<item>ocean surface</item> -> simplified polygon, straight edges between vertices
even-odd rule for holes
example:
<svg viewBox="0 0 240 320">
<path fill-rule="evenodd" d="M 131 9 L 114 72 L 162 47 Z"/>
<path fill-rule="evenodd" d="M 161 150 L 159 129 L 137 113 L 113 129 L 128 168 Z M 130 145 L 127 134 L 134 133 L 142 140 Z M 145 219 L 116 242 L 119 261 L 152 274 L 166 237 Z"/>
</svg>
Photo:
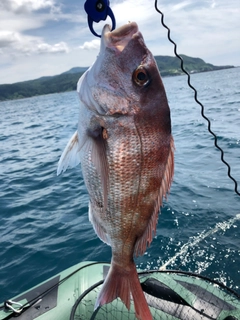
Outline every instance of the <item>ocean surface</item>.
<svg viewBox="0 0 240 320">
<path fill-rule="evenodd" d="M 111 249 L 97 238 L 88 219 L 88 196 L 83 180 L 80 166 L 68 170 L 60 176 L 56 175 L 57 163 L 65 146 L 77 127 L 79 102 L 76 92 L 67 92 L 0 103 L 0 301 L 11 298 L 55 274 L 79 262 L 91 260 L 102 261 L 110 261 Z M 144 255 L 136 260 L 138 267 L 145 269 L 157 269 L 164 265 L 168 268 L 185 270 L 199 273 L 218 280 L 240 293 L 240 198 L 234 191 L 234 185 L 227 175 L 227 167 L 221 162 L 220 153 L 214 146 L 214 141 L 207 128 L 207 122 L 201 117 L 200 107 L 194 100 L 194 93 L 187 85 L 187 76 L 163 78 L 171 110 L 173 136 L 175 140 L 175 173 L 171 191 L 161 210 L 156 235 L 150 247 Z M 191 75 L 192 83 L 198 89 L 198 97 L 205 107 L 205 113 L 211 121 L 212 129 L 217 135 L 219 144 L 225 152 L 225 158 L 231 166 L 231 172 L 240 185 L 240 68 Z"/>
</svg>

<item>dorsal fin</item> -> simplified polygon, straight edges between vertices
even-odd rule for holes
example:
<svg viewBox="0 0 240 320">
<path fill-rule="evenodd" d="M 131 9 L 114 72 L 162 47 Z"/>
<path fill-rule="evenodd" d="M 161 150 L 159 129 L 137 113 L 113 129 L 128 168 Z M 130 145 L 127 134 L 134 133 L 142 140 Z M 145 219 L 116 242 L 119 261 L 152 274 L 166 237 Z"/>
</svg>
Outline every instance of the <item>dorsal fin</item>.
<svg viewBox="0 0 240 320">
<path fill-rule="evenodd" d="M 162 182 L 159 192 L 159 194 L 155 203 L 155 207 L 150 220 L 148 226 L 143 234 L 137 241 L 135 245 L 135 250 L 134 252 L 136 256 L 143 255 L 147 248 L 150 244 L 151 243 L 153 238 L 153 234 L 156 232 L 156 228 L 159 212 L 160 207 L 162 204 L 162 198 L 167 196 L 168 191 L 169 192 L 173 176 L 174 170 L 174 142 L 172 137 L 171 136 L 170 149 L 170 150 Z"/>
</svg>

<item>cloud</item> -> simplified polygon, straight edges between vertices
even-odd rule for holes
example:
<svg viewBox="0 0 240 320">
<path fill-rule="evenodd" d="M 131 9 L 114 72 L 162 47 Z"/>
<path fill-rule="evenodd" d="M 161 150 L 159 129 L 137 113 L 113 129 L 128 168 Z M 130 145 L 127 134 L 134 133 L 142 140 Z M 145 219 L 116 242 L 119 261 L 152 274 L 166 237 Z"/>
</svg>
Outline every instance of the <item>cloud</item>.
<svg viewBox="0 0 240 320">
<path fill-rule="evenodd" d="M 171 30 L 171 36 L 178 46 L 177 51 L 184 54 L 195 57 L 199 57 L 210 63 L 221 65 L 228 64 L 239 65 L 239 59 L 236 54 L 239 50 L 239 25 L 239 19 L 240 9 L 237 1 L 231 0 L 228 3 L 223 0 L 215 1 L 208 0 L 200 2 L 192 2 L 191 5 L 179 7 L 179 11 L 173 11 L 173 7 L 170 3 L 166 3 L 162 9 L 165 14 L 164 21 Z M 163 54 L 164 50 L 160 53 L 159 48 L 164 49 L 162 45 L 164 42 L 162 35 L 167 36 L 167 31 L 162 28 L 158 21 L 159 28 L 152 29 L 152 34 L 148 33 L 146 38 L 152 40 L 155 36 L 154 47 L 154 54 Z M 173 46 L 169 44 L 169 49 L 171 46 L 171 51 L 164 51 L 173 56 Z M 188 1 L 182 1 L 181 4 L 186 4 Z M 191 10 L 188 12 L 189 6 Z"/>
<path fill-rule="evenodd" d="M 68 53 L 69 49 L 67 43 L 58 39 L 55 43 L 51 43 L 51 39 L 46 39 L 43 34 L 40 36 L 36 36 L 32 35 L 34 29 L 44 28 L 44 27 L 49 21 L 53 21 L 58 14 L 60 14 L 55 4 L 55 0 L 0 0 L 0 48 L 1 60 L 4 57 L 12 57 L 16 58 L 23 55 L 34 55 Z M 46 9 L 50 10 L 50 12 L 40 11 Z"/>
<path fill-rule="evenodd" d="M 118 25 L 121 25 L 126 23 L 130 21 L 137 21 L 135 22 L 142 21 L 142 24 L 143 23 L 149 20 L 152 16 L 154 12 L 154 3 L 151 1 L 142 0 L 138 0 L 136 6 L 136 0 L 124 0 L 124 1 L 113 4 L 112 9 L 115 14 L 116 21 Z"/>
<path fill-rule="evenodd" d="M 41 43 L 36 46 L 32 51 L 32 52 L 40 54 L 53 53 L 53 54 L 58 53 L 68 53 L 69 51 L 69 49 L 66 43 L 65 42 L 62 42 L 52 45 L 45 43 Z"/>
<path fill-rule="evenodd" d="M 98 39 L 92 35 L 88 27 L 86 14 L 84 10 L 84 0 L 0 0 L 0 65 L 1 81 L 10 82 L 63 72 L 75 66 L 90 66 L 95 59 L 100 46 Z M 201 1 L 189 0 L 158 0 L 158 7 L 164 14 L 164 21 L 171 30 L 171 37 L 177 44 L 179 53 L 202 58 L 207 62 L 220 65 L 225 64 L 239 65 L 239 21 L 240 10 L 238 0 L 205 0 Z M 136 6 L 136 0 L 111 0 L 111 7 L 114 13 L 118 27 L 130 21 L 136 21 L 148 47 L 156 55 L 174 55 L 172 44 L 167 40 L 167 31 L 161 24 L 161 17 L 154 8 L 154 1 L 138 0 Z M 94 23 L 94 28 L 97 33 L 101 33 L 103 26 L 107 23 L 112 23 L 110 18 L 99 23 Z"/>
<path fill-rule="evenodd" d="M 58 43 L 54 44 L 50 44 L 43 41 L 42 39 L 34 37 L 26 36 L 16 32 L 6 31 L 0 31 L 0 42 L 1 54 L 9 55 L 13 56 L 22 55 L 45 54 L 68 53 L 69 49 L 66 43 L 62 41 Z"/>
<path fill-rule="evenodd" d="M 100 47 L 100 40 L 95 39 L 89 42 L 84 42 L 84 44 L 78 48 L 85 50 L 99 49 Z"/>
<path fill-rule="evenodd" d="M 191 6 L 191 1 L 184 1 L 179 3 L 175 5 L 174 4 L 172 10 L 174 11 L 178 11 L 184 9 L 184 8 L 189 6 L 190 4 Z"/>
<path fill-rule="evenodd" d="M 1 10 L 10 11 L 10 12 L 19 13 L 26 13 L 28 12 L 42 10 L 46 9 L 57 10 L 57 7 L 54 0 L 1 0 L 0 7 Z"/>
<path fill-rule="evenodd" d="M 215 8 L 216 4 L 216 2 L 217 1 L 213 0 L 211 2 L 211 8 Z"/>
<path fill-rule="evenodd" d="M 12 44 L 19 42 L 19 34 L 16 33 L 11 31 L 0 31 L 0 48 L 2 48 L 12 46 Z"/>
</svg>

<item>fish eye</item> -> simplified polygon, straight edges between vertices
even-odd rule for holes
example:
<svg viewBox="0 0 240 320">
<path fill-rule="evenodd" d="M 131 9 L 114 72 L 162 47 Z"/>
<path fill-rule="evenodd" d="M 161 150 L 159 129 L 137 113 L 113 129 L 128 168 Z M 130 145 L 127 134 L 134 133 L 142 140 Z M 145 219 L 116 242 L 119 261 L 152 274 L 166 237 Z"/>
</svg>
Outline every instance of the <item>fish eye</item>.
<svg viewBox="0 0 240 320">
<path fill-rule="evenodd" d="M 145 85 L 149 84 L 150 80 L 149 76 L 146 70 L 143 66 L 140 65 L 133 73 L 133 81 L 139 86 L 147 86 Z"/>
</svg>

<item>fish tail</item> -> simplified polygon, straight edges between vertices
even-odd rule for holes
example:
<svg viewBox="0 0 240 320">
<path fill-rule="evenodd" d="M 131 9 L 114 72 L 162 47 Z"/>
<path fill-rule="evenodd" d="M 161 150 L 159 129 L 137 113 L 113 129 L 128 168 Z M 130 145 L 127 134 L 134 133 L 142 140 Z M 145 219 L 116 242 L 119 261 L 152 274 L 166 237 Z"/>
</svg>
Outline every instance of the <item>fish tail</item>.
<svg viewBox="0 0 240 320">
<path fill-rule="evenodd" d="M 112 263 L 110 269 L 99 294 L 95 305 L 95 309 L 103 305 L 111 302 L 119 297 L 124 303 L 128 310 L 130 309 L 130 293 L 132 296 L 133 300 L 137 319 L 142 320 L 151 320 L 153 319 L 139 281 L 137 272 L 134 262 L 128 270 L 124 269 L 116 264 Z"/>
</svg>

